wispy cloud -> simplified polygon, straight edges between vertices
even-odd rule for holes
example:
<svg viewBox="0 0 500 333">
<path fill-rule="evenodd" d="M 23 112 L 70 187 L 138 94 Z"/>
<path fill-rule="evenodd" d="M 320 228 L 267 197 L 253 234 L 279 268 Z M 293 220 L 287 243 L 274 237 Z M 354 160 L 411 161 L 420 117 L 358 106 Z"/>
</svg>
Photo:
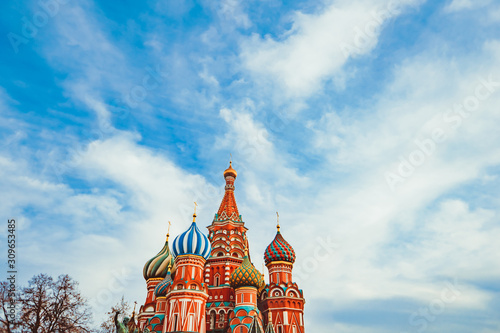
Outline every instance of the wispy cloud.
<svg viewBox="0 0 500 333">
<path fill-rule="evenodd" d="M 278 39 L 267 36 L 262 37 L 255 35 L 243 44 L 242 60 L 247 68 L 254 73 L 257 80 L 266 79 L 276 84 L 283 89 L 283 98 L 299 98 L 308 97 L 321 89 L 321 85 L 325 80 L 342 79 L 346 74 L 342 70 L 345 63 L 351 58 L 369 53 L 377 44 L 379 35 L 385 22 L 390 19 L 400 14 L 409 6 L 421 1 L 378 1 L 374 2 L 354 1 L 338 1 L 330 4 L 322 12 L 311 14 L 295 12 L 291 29 L 287 31 Z"/>
<path fill-rule="evenodd" d="M 484 7 L 490 3 L 491 3 L 491 0 L 481 0 L 477 1 L 465 0 L 452 0 L 445 8 L 446 13 L 447 12 L 456 12 L 464 10 L 469 10 Z"/>
</svg>

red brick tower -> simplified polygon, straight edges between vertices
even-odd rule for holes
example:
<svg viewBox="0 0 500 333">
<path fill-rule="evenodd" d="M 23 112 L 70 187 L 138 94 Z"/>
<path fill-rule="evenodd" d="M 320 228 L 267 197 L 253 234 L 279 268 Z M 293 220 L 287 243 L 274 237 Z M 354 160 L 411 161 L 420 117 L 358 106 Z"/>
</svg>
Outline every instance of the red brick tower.
<svg viewBox="0 0 500 333">
<path fill-rule="evenodd" d="M 303 317 L 305 300 L 303 297 L 303 293 L 293 281 L 292 276 L 293 263 L 295 262 L 295 253 L 292 247 L 283 237 L 280 232 L 280 227 L 278 222 L 278 230 L 274 240 L 267 248 L 265 252 L 264 258 L 269 271 L 269 283 L 261 295 L 261 300 L 259 307 L 263 313 L 263 316 L 266 320 L 265 325 L 268 325 L 270 320 L 276 333 L 304 333 L 304 321 Z"/>
<path fill-rule="evenodd" d="M 238 268 L 242 262 L 245 254 L 244 252 L 248 245 L 246 234 L 247 229 L 239 214 L 234 194 L 234 184 L 237 173 L 232 167 L 231 161 L 229 167 L 223 174 L 226 182 L 224 197 L 211 225 L 208 227 L 212 250 L 211 255 L 205 266 L 205 281 L 208 285 L 208 291 L 209 297 L 206 310 L 207 320 L 207 332 L 213 333 L 226 332 L 229 325 L 229 316 L 234 308 L 235 298 L 235 294 L 234 290 L 229 283 L 229 279 L 234 270 Z"/>
</svg>

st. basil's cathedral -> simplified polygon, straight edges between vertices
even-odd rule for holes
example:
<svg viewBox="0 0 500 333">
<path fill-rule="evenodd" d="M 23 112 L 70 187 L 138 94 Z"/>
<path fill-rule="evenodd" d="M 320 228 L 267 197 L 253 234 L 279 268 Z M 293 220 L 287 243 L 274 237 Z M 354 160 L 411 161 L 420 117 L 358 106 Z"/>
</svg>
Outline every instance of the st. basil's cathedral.
<svg viewBox="0 0 500 333">
<path fill-rule="evenodd" d="M 208 230 L 208 237 L 197 227 L 195 211 L 192 223 L 188 230 L 176 237 L 170 250 L 168 233 L 166 243 L 158 254 L 145 263 L 143 273 L 147 286 L 147 294 L 145 302 L 140 308 L 137 318 L 138 332 L 163 332 L 235 333 L 304 333 L 304 299 L 302 290 L 292 280 L 292 270 L 296 257 L 292 246 L 285 240 L 280 232 L 279 222 L 276 236 L 266 249 L 264 255 L 265 262 L 268 269 L 269 283 L 264 282 L 264 275 L 257 270 L 250 261 L 249 245 L 246 233 L 247 229 L 238 210 L 234 193 L 234 185 L 237 174 L 231 165 L 224 172 L 225 184 L 225 193 L 220 206 Z M 134 314 L 130 324 L 135 325 Z"/>
</svg>

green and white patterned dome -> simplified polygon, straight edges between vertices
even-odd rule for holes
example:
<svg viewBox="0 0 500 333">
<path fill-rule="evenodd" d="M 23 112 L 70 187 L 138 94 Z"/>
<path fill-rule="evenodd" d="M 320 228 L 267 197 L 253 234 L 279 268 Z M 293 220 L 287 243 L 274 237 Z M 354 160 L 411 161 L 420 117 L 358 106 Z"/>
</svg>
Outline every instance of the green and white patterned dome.
<svg viewBox="0 0 500 333">
<path fill-rule="evenodd" d="M 171 267 L 172 274 L 175 270 L 175 257 L 171 252 L 169 248 L 168 241 L 169 236 L 167 233 L 167 238 L 164 246 L 157 255 L 156 255 L 148 261 L 146 263 L 143 270 L 143 275 L 146 281 L 150 279 L 157 278 L 165 278 L 167 274 L 169 263 Z"/>
</svg>

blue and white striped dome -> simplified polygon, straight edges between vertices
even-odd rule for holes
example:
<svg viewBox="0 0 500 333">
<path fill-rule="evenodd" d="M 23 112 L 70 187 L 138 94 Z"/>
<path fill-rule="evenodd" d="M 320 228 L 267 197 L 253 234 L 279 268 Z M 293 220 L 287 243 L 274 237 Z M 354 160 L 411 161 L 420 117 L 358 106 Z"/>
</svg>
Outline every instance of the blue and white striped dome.
<svg viewBox="0 0 500 333">
<path fill-rule="evenodd" d="M 172 250 L 175 256 L 184 255 L 189 254 L 203 256 L 206 260 L 210 256 L 211 248 L 210 242 L 207 236 L 204 235 L 197 227 L 195 222 L 193 222 L 190 228 L 185 232 L 176 237 L 173 243 Z"/>
</svg>

